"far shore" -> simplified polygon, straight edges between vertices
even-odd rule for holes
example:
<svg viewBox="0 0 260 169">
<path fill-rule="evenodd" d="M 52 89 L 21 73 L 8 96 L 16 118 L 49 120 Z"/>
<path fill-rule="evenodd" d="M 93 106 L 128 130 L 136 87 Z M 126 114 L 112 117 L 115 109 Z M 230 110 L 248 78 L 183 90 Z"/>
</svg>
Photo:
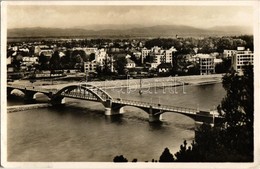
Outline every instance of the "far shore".
<svg viewBox="0 0 260 169">
<path fill-rule="evenodd" d="M 52 89 L 60 89 L 64 87 L 69 85 L 88 84 L 100 87 L 104 89 L 115 88 L 120 88 L 129 86 L 131 88 L 138 88 L 143 87 L 141 88 L 154 87 L 166 87 L 170 86 L 191 85 L 197 85 L 210 84 L 223 82 L 222 81 L 223 74 L 213 74 L 211 75 L 194 75 L 190 76 L 160 77 L 153 78 L 133 79 L 114 80 L 100 81 L 81 82 L 79 81 L 64 81 L 38 80 L 34 83 L 31 83 L 27 80 L 20 80 L 13 82 L 12 83 L 12 84 L 28 86 L 32 86 L 45 88 Z"/>
</svg>

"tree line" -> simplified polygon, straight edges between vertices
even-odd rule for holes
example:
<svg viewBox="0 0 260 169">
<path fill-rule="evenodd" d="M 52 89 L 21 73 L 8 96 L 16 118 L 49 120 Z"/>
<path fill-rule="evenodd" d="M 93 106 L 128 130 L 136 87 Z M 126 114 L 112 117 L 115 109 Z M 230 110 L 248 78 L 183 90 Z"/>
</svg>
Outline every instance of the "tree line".
<svg viewBox="0 0 260 169">
<path fill-rule="evenodd" d="M 195 53 L 194 48 L 198 48 L 198 53 L 204 53 L 208 54 L 214 52 L 223 53 L 224 49 L 235 50 L 236 50 L 238 46 L 245 46 L 243 47 L 248 48 L 252 51 L 254 50 L 253 47 L 253 36 L 247 35 L 242 35 L 240 36 L 212 37 L 208 37 L 201 39 L 195 38 L 189 37 L 191 38 L 182 38 L 176 39 L 168 38 L 158 38 L 149 40 L 145 42 L 145 47 L 149 49 L 155 46 L 159 46 L 165 49 L 168 49 L 173 46 L 177 49 L 177 51 L 176 55 L 181 54 L 191 54 Z"/>
</svg>

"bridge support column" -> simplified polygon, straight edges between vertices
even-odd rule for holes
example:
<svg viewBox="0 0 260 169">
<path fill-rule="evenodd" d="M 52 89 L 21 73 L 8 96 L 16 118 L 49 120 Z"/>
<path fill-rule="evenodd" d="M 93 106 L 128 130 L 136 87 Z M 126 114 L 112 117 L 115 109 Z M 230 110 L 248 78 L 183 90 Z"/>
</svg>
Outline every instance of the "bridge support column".
<svg viewBox="0 0 260 169">
<path fill-rule="evenodd" d="M 160 122 L 161 120 L 161 113 L 160 115 L 158 111 L 156 112 L 151 106 L 149 109 L 149 122 Z"/>
<path fill-rule="evenodd" d="M 11 93 L 13 89 L 7 88 L 7 97 L 10 97 Z"/>
<path fill-rule="evenodd" d="M 115 108 L 117 109 L 113 108 L 106 107 L 105 110 L 105 115 L 110 116 L 110 115 L 114 115 L 123 114 L 124 112 L 124 108 Z"/>
<path fill-rule="evenodd" d="M 50 100 L 50 101 L 52 105 L 64 105 L 65 103 L 65 98 L 61 96 L 53 98 Z"/>
<path fill-rule="evenodd" d="M 35 92 L 26 91 L 25 89 L 24 101 L 27 103 L 32 103 L 36 102 L 36 99 Z"/>
<path fill-rule="evenodd" d="M 156 115 L 154 114 L 149 114 L 149 122 L 160 122 L 161 120 L 161 114 Z"/>
<path fill-rule="evenodd" d="M 105 107 L 105 115 L 109 116 L 114 115 L 120 114 L 124 113 L 124 108 L 121 106 L 123 105 L 112 103 L 112 100 L 108 100 L 104 103 L 103 104 Z"/>
</svg>

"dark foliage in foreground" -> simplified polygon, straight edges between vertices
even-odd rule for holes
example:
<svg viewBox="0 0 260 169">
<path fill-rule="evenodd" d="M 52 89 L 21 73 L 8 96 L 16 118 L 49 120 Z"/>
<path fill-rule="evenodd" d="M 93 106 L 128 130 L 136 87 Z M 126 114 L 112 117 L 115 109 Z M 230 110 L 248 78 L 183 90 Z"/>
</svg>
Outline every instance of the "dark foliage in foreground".
<svg viewBox="0 0 260 169">
<path fill-rule="evenodd" d="M 180 147 L 180 149 L 175 155 L 175 159 L 168 148 L 166 148 L 160 157 L 159 162 L 252 162 L 253 160 L 254 145 L 253 140 L 253 114 L 254 110 L 253 108 L 254 104 L 253 71 L 253 66 L 248 66 L 244 71 L 242 76 L 234 72 L 226 74 L 223 78 L 223 86 L 227 93 L 220 106 L 218 106 L 219 112 L 224 118 L 223 122 L 212 127 L 211 125 L 205 124 L 202 125 L 196 130 L 195 141 L 194 140 L 188 148 L 186 140 Z"/>
<path fill-rule="evenodd" d="M 113 161 L 114 162 L 128 162 L 128 160 L 122 155 L 118 156 L 116 156 Z"/>
<path fill-rule="evenodd" d="M 171 154 L 169 149 L 167 148 L 165 148 L 165 149 L 161 156 L 160 157 L 159 162 L 174 162 L 174 158 L 172 154 Z"/>
</svg>

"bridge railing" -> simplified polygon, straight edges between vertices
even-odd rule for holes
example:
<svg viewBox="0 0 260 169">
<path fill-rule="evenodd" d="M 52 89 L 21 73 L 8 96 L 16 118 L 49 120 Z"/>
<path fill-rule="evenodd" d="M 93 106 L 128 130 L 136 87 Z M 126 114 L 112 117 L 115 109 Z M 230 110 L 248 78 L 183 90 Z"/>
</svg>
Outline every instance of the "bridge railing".
<svg viewBox="0 0 260 169">
<path fill-rule="evenodd" d="M 24 89 L 38 92 L 51 92 L 55 93 L 59 90 L 55 89 L 48 89 L 40 87 L 34 86 L 30 86 L 18 85 L 8 84 L 7 87 L 13 88 L 15 89 L 26 90 Z"/>
<path fill-rule="evenodd" d="M 165 110 L 180 112 L 194 114 L 195 114 L 199 111 L 197 109 L 191 108 L 180 107 L 167 105 L 163 105 L 158 103 L 159 104 L 148 102 L 139 101 L 124 99 L 117 99 L 113 100 L 113 102 L 118 103 L 134 105 L 148 107 L 152 106 L 153 107 L 161 110 Z"/>
<path fill-rule="evenodd" d="M 61 93 L 62 96 L 67 96 L 75 98 L 78 98 L 92 100 L 99 100 L 97 98 L 92 95 L 83 95 L 85 94 L 78 92 L 74 92 L 72 91 L 68 93 Z"/>
</svg>

